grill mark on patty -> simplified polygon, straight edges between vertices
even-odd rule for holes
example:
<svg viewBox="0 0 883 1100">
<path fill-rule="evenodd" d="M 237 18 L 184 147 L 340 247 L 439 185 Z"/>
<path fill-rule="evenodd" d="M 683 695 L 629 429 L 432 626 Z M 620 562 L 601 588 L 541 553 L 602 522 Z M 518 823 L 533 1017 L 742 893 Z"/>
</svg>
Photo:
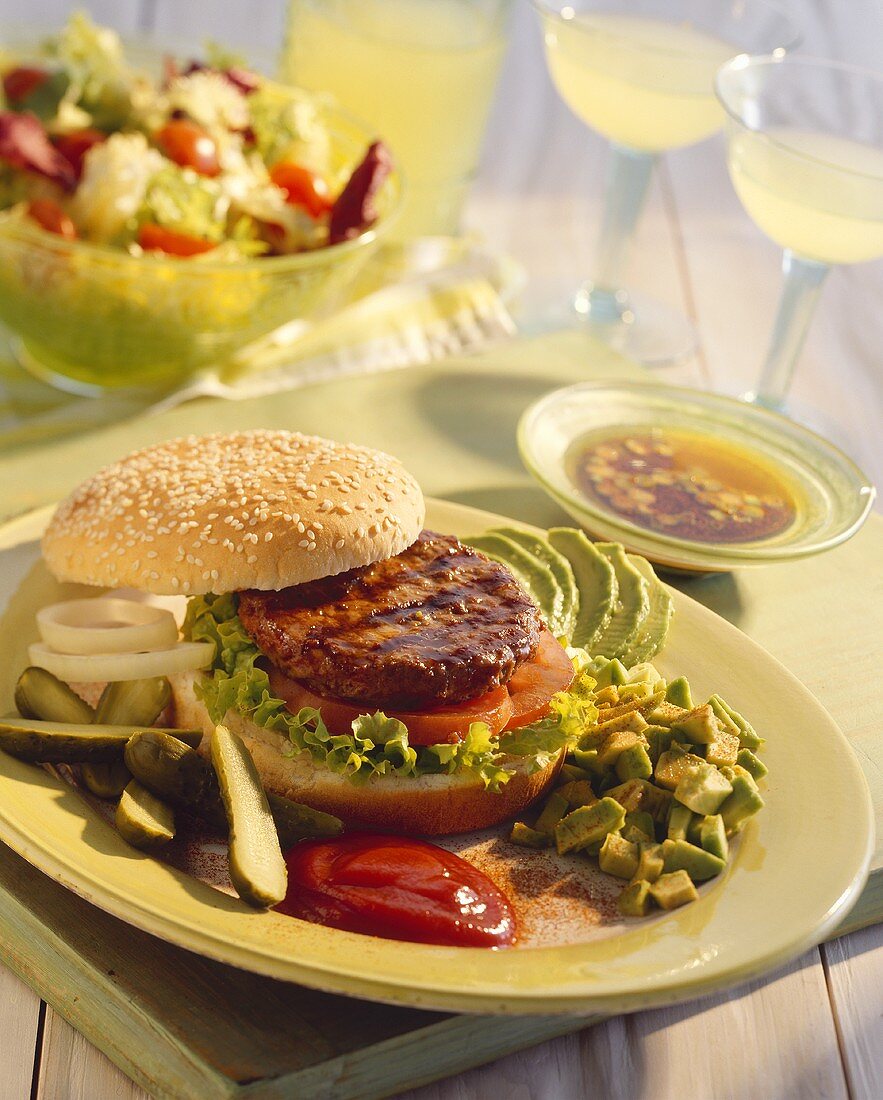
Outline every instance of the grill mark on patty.
<svg viewBox="0 0 883 1100">
<path fill-rule="evenodd" d="M 240 594 L 239 617 L 251 637 L 272 663 L 319 694 L 388 709 L 425 709 L 475 698 L 507 682 L 517 666 L 535 653 L 543 624 L 538 610 L 507 569 L 449 536 L 424 531 L 403 554 L 346 573 L 274 592 L 247 591 Z"/>
</svg>

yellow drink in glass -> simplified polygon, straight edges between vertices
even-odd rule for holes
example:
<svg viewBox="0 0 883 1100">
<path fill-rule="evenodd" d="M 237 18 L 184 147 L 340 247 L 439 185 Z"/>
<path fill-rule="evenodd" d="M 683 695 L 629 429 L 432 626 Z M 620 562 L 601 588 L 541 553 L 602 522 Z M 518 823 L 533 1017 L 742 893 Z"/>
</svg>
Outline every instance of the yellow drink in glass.
<svg viewBox="0 0 883 1100">
<path fill-rule="evenodd" d="M 509 4 L 501 0 L 292 0 L 282 76 L 313 91 L 331 92 L 341 106 L 376 126 L 378 136 L 389 144 L 406 178 L 406 201 L 396 229 L 399 236 L 456 232 L 462 202 L 477 165 L 484 128 L 505 47 L 504 17 Z"/>
<path fill-rule="evenodd" d="M 773 241 L 799 255 L 826 264 L 863 262 L 883 256 L 883 149 L 827 133 L 775 128 L 762 133 L 745 130 L 734 134 L 729 146 L 729 168 L 735 189 L 751 218 Z"/>
<path fill-rule="evenodd" d="M 714 95 L 714 76 L 722 64 L 739 51 L 737 47 L 688 23 L 677 23 L 646 17 L 587 11 L 567 19 L 544 19 L 544 36 L 549 70 L 560 96 L 584 122 L 614 142 L 640 151 L 657 152 L 691 144 L 708 137 L 723 125 L 724 113 Z"/>
</svg>

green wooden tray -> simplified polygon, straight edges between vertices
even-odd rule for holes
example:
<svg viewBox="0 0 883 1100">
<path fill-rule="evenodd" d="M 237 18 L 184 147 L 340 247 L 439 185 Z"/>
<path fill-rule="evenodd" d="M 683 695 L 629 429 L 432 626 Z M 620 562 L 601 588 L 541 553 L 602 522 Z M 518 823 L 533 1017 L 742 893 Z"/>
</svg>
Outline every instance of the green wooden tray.
<svg viewBox="0 0 883 1100">
<path fill-rule="evenodd" d="M 0 958 L 129 1075 L 157 1097 L 339 1098 L 384 1096 L 450 1075 L 593 1023 L 595 1018 L 501 1017 L 472 1018 L 377 1005 L 317 992 L 239 972 L 175 948 L 117 921 L 68 892 L 0 845 Z M 529 401 L 551 387 L 590 377 L 641 377 L 641 373 L 573 333 L 514 343 L 492 352 L 436 366 L 333 382 L 247 402 L 202 402 L 40 449 L 40 483 L 33 478 L 34 450 L 0 457 L 0 512 L 9 514 L 56 499 L 97 465 L 139 445 L 192 430 L 230 430 L 235 427 L 281 426 L 349 438 L 395 452 L 418 477 L 425 491 L 546 526 L 567 520 L 524 474 L 513 445 L 516 418 Z M 875 575 L 883 546 L 883 524 L 876 517 L 859 536 L 833 553 L 791 566 L 676 583 L 691 595 L 740 626 L 796 673 L 835 717 L 860 757 L 883 822 L 883 741 L 872 695 L 856 687 L 876 682 L 876 657 L 866 642 L 876 631 L 856 632 L 851 625 L 873 613 L 866 580 Z M 883 845 L 878 841 L 870 883 L 838 934 L 883 920 Z M 839 653 L 846 674 L 833 677 L 832 653 Z"/>
</svg>

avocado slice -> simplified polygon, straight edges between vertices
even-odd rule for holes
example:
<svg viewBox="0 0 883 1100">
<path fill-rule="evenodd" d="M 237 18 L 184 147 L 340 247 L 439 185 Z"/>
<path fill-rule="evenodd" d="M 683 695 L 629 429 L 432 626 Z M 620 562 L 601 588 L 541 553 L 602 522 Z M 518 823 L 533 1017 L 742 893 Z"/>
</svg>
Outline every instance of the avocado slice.
<svg viewBox="0 0 883 1100">
<path fill-rule="evenodd" d="M 677 707 L 691 711 L 694 707 L 689 683 L 686 677 L 681 676 L 668 683 L 665 694 L 665 702 Z"/>
<path fill-rule="evenodd" d="M 579 592 L 579 606 L 571 644 L 585 649 L 594 656 L 598 651 L 597 643 L 611 619 L 617 599 L 617 580 L 615 570 L 610 562 L 580 530 L 569 528 L 551 528 L 548 532 L 548 539 L 553 548 L 565 557 L 571 564 Z"/>
<path fill-rule="evenodd" d="M 470 544 L 488 557 L 508 567 L 526 593 L 538 607 L 548 627 L 556 637 L 565 636 L 567 621 L 564 605 L 565 600 L 564 593 L 550 568 L 531 553 L 508 537 L 499 533 L 489 532 L 467 540 Z"/>
<path fill-rule="evenodd" d="M 621 829 L 625 821 L 625 809 L 611 797 L 604 797 L 593 805 L 577 808 L 561 819 L 555 827 L 556 846 L 559 854 L 585 849 L 594 843 L 601 844 L 610 832 L 616 832 Z"/>
<path fill-rule="evenodd" d="M 668 841 L 663 843 L 663 857 L 665 873 L 669 873 L 684 870 L 694 882 L 704 881 L 721 873 L 726 865 L 725 860 L 685 840 Z"/>
<path fill-rule="evenodd" d="M 650 892 L 651 883 L 642 879 L 631 882 L 621 893 L 617 903 L 619 911 L 623 916 L 643 917 L 649 913 L 652 903 Z"/>
<path fill-rule="evenodd" d="M 510 539 L 536 558 L 550 569 L 563 594 L 562 624 L 563 629 L 561 635 L 569 641 L 572 637 L 578 614 L 580 598 L 579 590 L 570 561 L 561 553 L 554 548 L 548 540 L 540 536 L 513 527 L 504 527 L 490 530 L 489 534 L 498 534 Z"/>
<path fill-rule="evenodd" d="M 674 603 L 667 589 L 657 577 L 651 564 L 644 558 L 637 555 L 627 554 L 627 561 L 643 576 L 647 583 L 649 604 L 647 613 L 637 638 L 624 653 L 622 661 L 629 668 L 637 664 L 648 661 L 660 651 L 665 641 L 674 611 Z"/>
<path fill-rule="evenodd" d="M 693 811 L 703 816 L 716 814 L 733 790 L 733 785 L 718 769 L 707 763 L 689 771 L 680 778 L 674 791 L 675 800 Z"/>
<path fill-rule="evenodd" d="M 614 876 L 626 879 L 632 879 L 638 867 L 638 845 L 625 839 L 616 833 L 608 833 L 599 852 L 599 863 L 601 870 Z"/>
<path fill-rule="evenodd" d="M 649 888 L 650 895 L 659 907 L 665 910 L 671 910 L 698 899 L 698 893 L 688 875 L 683 869 L 660 876 Z"/>
<path fill-rule="evenodd" d="M 649 612 L 649 583 L 629 560 L 622 546 L 617 543 L 596 543 L 596 549 L 609 561 L 615 572 L 618 589 L 617 605 L 604 631 L 594 644 L 594 650 L 612 658 L 623 658 L 640 636 Z"/>
</svg>

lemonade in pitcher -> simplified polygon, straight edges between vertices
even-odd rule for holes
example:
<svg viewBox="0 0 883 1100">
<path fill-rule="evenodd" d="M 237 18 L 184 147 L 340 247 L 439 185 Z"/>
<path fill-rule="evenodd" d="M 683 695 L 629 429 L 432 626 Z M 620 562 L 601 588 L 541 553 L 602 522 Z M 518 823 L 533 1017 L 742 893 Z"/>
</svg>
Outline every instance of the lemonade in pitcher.
<svg viewBox="0 0 883 1100">
<path fill-rule="evenodd" d="M 404 172 L 407 190 L 405 207 L 397 229 L 400 236 L 456 232 L 463 200 L 476 168 L 484 129 L 505 46 L 505 18 L 510 4 L 505 0 L 292 0 L 282 71 L 283 77 L 308 89 L 332 93 L 341 106 L 373 124 L 392 150 Z"/>
</svg>

